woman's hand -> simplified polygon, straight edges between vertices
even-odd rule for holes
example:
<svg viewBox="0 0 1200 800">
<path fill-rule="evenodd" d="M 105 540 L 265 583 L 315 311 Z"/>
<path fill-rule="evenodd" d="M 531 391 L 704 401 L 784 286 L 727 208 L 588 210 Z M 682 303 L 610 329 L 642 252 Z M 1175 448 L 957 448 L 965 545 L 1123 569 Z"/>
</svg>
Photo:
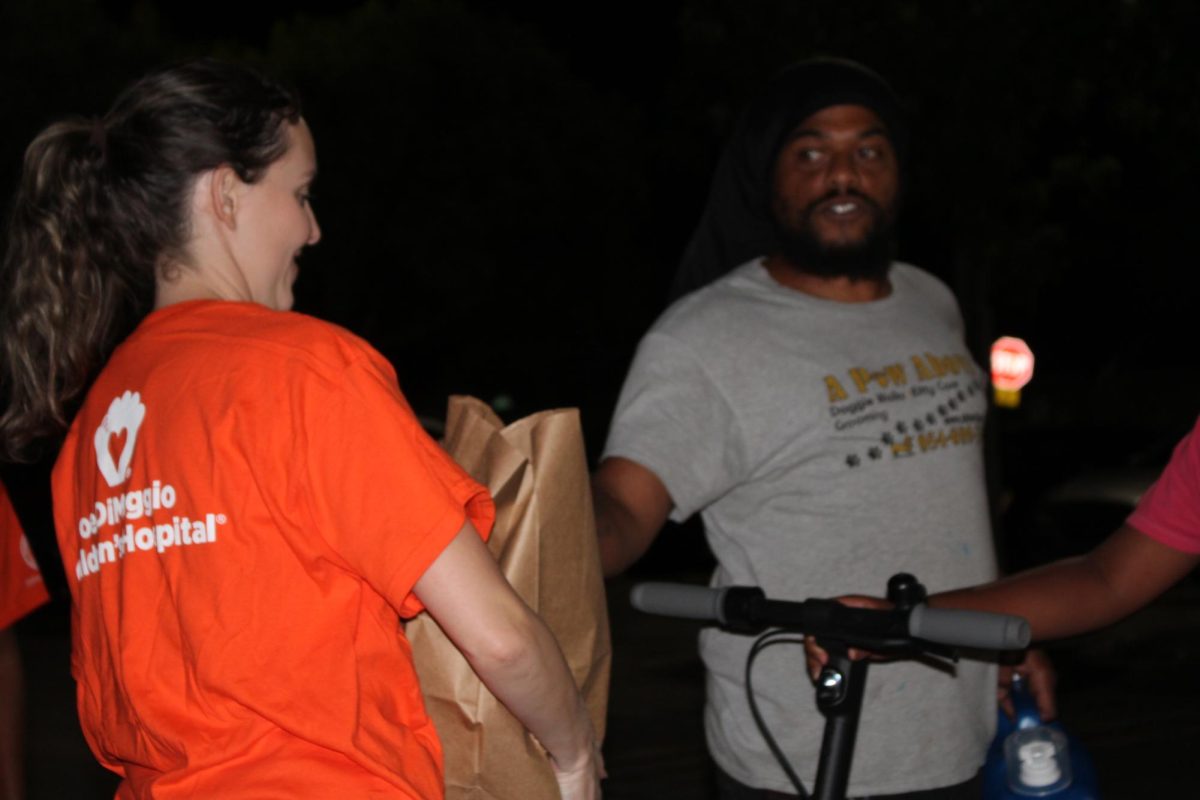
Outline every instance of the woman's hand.
<svg viewBox="0 0 1200 800">
<path fill-rule="evenodd" d="M 601 797 L 600 780 L 607 776 L 604 770 L 602 757 L 593 739 L 593 750 L 576 764 L 569 766 L 562 766 L 552 758 L 551 762 L 562 800 L 597 800 Z"/>
</svg>

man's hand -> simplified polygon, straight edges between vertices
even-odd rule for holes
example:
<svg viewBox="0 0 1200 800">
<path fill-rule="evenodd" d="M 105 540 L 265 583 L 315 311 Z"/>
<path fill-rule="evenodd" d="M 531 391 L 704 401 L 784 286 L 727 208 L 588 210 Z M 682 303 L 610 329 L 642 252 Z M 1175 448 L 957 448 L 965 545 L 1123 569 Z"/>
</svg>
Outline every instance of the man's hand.
<svg viewBox="0 0 1200 800">
<path fill-rule="evenodd" d="M 1042 721 L 1047 722 L 1054 720 L 1057 715 L 1055 690 L 1057 679 L 1056 672 L 1051 662 L 1044 652 L 1037 649 L 1026 651 L 1024 659 L 1016 665 L 1000 667 L 997 694 L 999 704 L 1010 719 L 1016 715 L 1011 696 L 1011 687 L 1014 674 L 1020 675 L 1033 698 Z"/>
<path fill-rule="evenodd" d="M 807 667 L 812 681 L 817 682 L 821 671 L 828 661 L 828 654 L 816 642 L 814 637 L 805 635 L 804 640 Z M 892 603 L 884 599 L 874 597 L 857 595 L 848 595 L 834 599 L 846 606 L 887 610 L 893 608 Z M 858 660 L 869 657 L 879 660 L 885 658 L 862 650 L 851 648 L 847 653 L 852 660 Z"/>
</svg>

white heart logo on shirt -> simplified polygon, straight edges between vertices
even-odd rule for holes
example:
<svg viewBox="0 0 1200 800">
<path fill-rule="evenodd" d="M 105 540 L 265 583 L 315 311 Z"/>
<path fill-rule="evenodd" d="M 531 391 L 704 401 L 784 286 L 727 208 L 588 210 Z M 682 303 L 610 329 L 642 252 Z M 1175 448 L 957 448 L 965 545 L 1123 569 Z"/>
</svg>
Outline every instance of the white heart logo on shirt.
<svg viewBox="0 0 1200 800">
<path fill-rule="evenodd" d="M 145 416 L 146 410 L 137 392 L 126 391 L 113 400 L 94 437 L 94 443 L 99 470 L 110 487 L 115 487 L 128 480 L 131 474 L 130 465 L 139 428 Z M 115 460 L 111 445 L 114 439 L 119 448 L 119 454 Z"/>
</svg>

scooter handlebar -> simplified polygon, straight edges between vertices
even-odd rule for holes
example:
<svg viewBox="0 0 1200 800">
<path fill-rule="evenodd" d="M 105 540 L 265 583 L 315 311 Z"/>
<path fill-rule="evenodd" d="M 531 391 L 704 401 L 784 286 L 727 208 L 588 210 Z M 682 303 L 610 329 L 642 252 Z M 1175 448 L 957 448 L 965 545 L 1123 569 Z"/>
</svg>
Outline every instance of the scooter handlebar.
<svg viewBox="0 0 1200 800">
<path fill-rule="evenodd" d="M 642 582 L 633 587 L 630 597 L 632 605 L 637 609 L 648 613 L 683 618 L 726 622 L 722 608 L 725 595 L 729 588 L 714 588 L 696 585 L 662 582 Z"/>
<path fill-rule="evenodd" d="M 1015 650 L 1027 647 L 1031 638 L 1030 625 L 1024 618 L 1010 615 L 959 609 L 930 608 L 922 603 L 911 609 L 908 622 L 909 633 L 914 637 L 951 646 L 993 650 Z"/>
<path fill-rule="evenodd" d="M 919 603 L 909 611 L 850 608 L 829 600 L 811 600 L 800 602 L 767 600 L 760 588 L 734 586 L 717 588 L 677 583 L 646 582 L 635 585 L 630 596 L 634 607 L 645 612 L 684 618 L 715 621 L 725 626 L 753 630 L 776 626 L 855 642 L 886 641 L 893 643 L 905 633 L 909 637 L 948 646 L 995 650 L 1023 649 L 1030 641 L 1030 627 L 1023 618 L 988 612 L 934 608 Z"/>
</svg>

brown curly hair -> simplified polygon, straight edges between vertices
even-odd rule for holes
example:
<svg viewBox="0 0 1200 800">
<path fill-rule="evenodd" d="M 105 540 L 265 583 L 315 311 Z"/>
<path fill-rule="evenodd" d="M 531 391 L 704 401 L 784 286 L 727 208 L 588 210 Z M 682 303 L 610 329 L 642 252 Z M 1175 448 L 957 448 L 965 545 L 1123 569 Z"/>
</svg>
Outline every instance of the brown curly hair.
<svg viewBox="0 0 1200 800">
<path fill-rule="evenodd" d="M 50 125 L 27 148 L 7 230 L 7 244 L 0 270 L 0 452 L 10 460 L 29 457 L 38 442 L 61 434 L 68 425 L 71 410 L 115 346 L 153 307 L 156 276 L 180 261 L 190 236 L 189 194 L 197 175 L 227 164 L 247 183 L 254 182 L 287 149 L 286 124 L 300 121 L 299 100 L 291 90 L 247 67 L 204 59 L 156 70 L 127 88 L 101 119 L 73 118 Z"/>
</svg>

